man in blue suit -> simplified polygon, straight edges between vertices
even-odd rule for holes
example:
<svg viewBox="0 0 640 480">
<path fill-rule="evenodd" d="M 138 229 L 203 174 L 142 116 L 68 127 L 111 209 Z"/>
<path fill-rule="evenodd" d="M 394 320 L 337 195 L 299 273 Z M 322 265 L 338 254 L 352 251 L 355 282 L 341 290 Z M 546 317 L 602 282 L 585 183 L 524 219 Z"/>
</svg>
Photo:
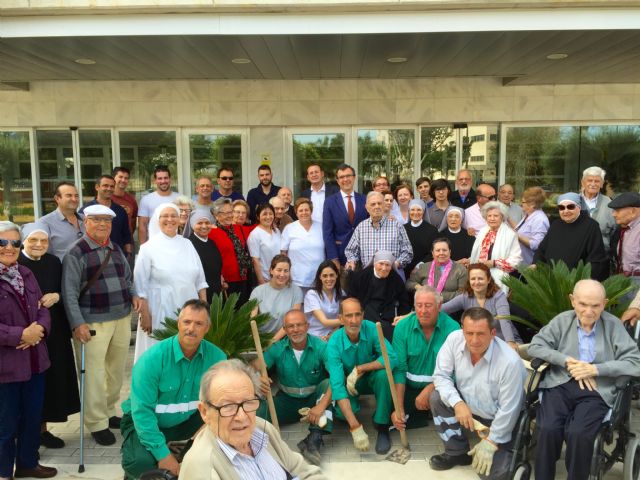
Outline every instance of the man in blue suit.
<svg viewBox="0 0 640 480">
<path fill-rule="evenodd" d="M 356 179 L 355 171 L 350 165 L 342 164 L 337 168 L 336 178 L 340 191 L 326 198 L 323 211 L 323 236 L 327 258 L 339 265 L 345 266 L 346 260 L 344 251 L 357 225 L 368 217 L 368 213 L 365 207 L 367 198 L 362 194 L 355 192 L 354 187 Z"/>
<path fill-rule="evenodd" d="M 323 219 L 324 203 L 326 198 L 339 191 L 338 187 L 330 183 L 325 183 L 325 173 L 322 166 L 318 163 L 312 162 L 307 166 L 307 179 L 311 186 L 301 192 L 300 197 L 308 198 L 312 201 L 313 207 L 312 216 L 312 220 L 322 223 Z"/>
</svg>

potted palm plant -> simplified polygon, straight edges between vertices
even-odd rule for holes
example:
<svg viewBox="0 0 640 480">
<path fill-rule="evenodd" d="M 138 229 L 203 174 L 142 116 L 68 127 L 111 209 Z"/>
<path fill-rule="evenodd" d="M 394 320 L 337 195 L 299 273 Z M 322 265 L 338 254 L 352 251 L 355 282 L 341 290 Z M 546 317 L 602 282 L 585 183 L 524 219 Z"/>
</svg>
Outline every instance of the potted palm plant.
<svg viewBox="0 0 640 480">
<path fill-rule="evenodd" d="M 233 293 L 224 301 L 222 294 L 217 294 L 213 296 L 210 308 L 211 327 L 204 338 L 214 344 L 226 353 L 229 358 L 242 358 L 246 352 L 256 351 L 251 331 L 250 321 L 255 320 L 259 328 L 270 319 L 269 313 L 262 313 L 252 318 L 251 313 L 259 301 L 253 299 L 235 309 L 240 295 Z M 165 318 L 164 327 L 153 331 L 152 336 L 158 340 L 164 340 L 178 333 L 177 322 L 178 310 L 175 318 Z M 270 342 L 272 335 L 260 333 L 261 342 L 264 346 Z"/>
<path fill-rule="evenodd" d="M 545 263 L 538 262 L 534 268 L 525 268 L 520 270 L 523 280 L 513 277 L 504 278 L 503 282 L 510 290 L 510 301 L 527 311 L 530 318 L 514 315 L 508 317 L 511 321 L 516 321 L 538 331 L 560 313 L 572 309 L 569 296 L 578 280 L 591 278 L 591 266 L 580 261 L 577 267 L 570 270 L 563 261 L 556 262 L 552 261 L 550 265 Z M 632 280 L 622 275 L 615 275 L 602 282 L 608 299 L 606 310 L 612 314 L 619 317 L 628 306 L 628 302 L 621 302 L 623 296 L 633 290 Z"/>
</svg>

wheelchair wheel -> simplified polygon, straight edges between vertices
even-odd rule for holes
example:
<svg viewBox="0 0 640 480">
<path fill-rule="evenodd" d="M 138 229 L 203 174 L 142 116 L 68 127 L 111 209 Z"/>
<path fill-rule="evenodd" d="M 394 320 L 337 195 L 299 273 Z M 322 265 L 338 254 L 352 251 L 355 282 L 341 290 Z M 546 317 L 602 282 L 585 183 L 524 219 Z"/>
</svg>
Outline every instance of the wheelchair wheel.
<svg viewBox="0 0 640 480">
<path fill-rule="evenodd" d="M 512 480 L 529 480 L 531 473 L 531 465 L 529 464 L 520 464 L 516 469 L 516 470 L 512 478 Z"/>
<path fill-rule="evenodd" d="M 640 439 L 634 437 L 629 440 L 626 447 L 624 462 L 623 477 L 624 480 L 638 480 L 640 477 Z"/>
</svg>

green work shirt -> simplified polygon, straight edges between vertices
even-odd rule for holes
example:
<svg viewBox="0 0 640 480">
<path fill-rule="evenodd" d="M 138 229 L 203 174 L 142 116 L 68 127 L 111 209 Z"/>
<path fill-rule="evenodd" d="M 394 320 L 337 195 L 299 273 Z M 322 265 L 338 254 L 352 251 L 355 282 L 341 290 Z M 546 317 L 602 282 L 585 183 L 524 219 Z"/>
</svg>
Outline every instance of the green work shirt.
<svg viewBox="0 0 640 480">
<path fill-rule="evenodd" d="M 346 377 L 351 373 L 355 366 L 365 364 L 376 360 L 384 366 L 382 355 L 375 324 L 367 320 L 363 320 L 360 332 L 359 341 L 355 344 L 351 342 L 345 330 L 341 328 L 332 334 L 328 341 L 326 367 L 330 377 L 330 384 L 332 391 L 332 400 L 338 400 L 348 398 L 348 393 L 346 387 Z M 390 343 L 385 339 L 390 365 L 392 370 L 396 369 L 397 361 L 396 355 Z"/>
<path fill-rule="evenodd" d="M 316 386 L 327 377 L 324 364 L 326 356 L 326 342 L 319 338 L 311 335 L 307 335 L 307 344 L 298 363 L 288 337 L 285 337 L 268 348 L 264 353 L 265 362 L 268 370 L 275 367 L 281 390 L 291 396 L 299 398 L 307 397 L 315 392 Z"/>
<path fill-rule="evenodd" d="M 460 329 L 460 325 L 447 314 L 441 311 L 438 316 L 434 330 L 429 341 L 427 341 L 414 311 L 395 326 L 393 337 L 393 347 L 398 359 L 398 367 L 394 375 L 394 382 L 401 384 L 406 384 L 413 388 L 421 389 L 433 382 L 432 376 L 435 368 L 437 355 L 441 347 L 450 333 Z"/>
<path fill-rule="evenodd" d="M 129 398 L 122 403 L 123 413 L 131 413 L 133 421 L 141 443 L 158 461 L 170 453 L 166 445 L 166 440 L 160 429 L 172 427 L 182 423 L 189 419 L 197 410 L 201 377 L 212 365 L 227 358 L 226 354 L 216 346 L 206 340 L 202 341 L 194 357 L 190 360 L 185 357 L 179 344 L 177 335 L 155 344 L 139 358 L 132 370 L 131 392 Z"/>
</svg>

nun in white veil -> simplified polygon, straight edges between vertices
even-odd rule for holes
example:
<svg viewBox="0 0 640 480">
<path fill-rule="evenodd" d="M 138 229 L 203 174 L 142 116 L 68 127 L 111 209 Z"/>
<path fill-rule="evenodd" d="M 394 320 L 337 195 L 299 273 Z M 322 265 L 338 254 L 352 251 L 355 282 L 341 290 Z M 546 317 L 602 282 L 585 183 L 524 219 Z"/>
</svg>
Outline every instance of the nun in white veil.
<svg viewBox="0 0 640 480">
<path fill-rule="evenodd" d="M 138 296 L 142 301 L 142 311 L 137 332 L 134 359 L 134 364 L 144 352 L 157 342 L 148 335 L 153 331 L 161 327 L 166 317 L 177 318 L 175 313 L 187 300 L 198 298 L 206 301 L 207 284 L 200 259 L 195 249 L 190 241 L 178 234 L 179 218 L 179 209 L 174 203 L 165 203 L 158 206 L 150 219 L 149 228 L 150 239 L 140 247 L 134 270 L 134 281 Z"/>
</svg>

